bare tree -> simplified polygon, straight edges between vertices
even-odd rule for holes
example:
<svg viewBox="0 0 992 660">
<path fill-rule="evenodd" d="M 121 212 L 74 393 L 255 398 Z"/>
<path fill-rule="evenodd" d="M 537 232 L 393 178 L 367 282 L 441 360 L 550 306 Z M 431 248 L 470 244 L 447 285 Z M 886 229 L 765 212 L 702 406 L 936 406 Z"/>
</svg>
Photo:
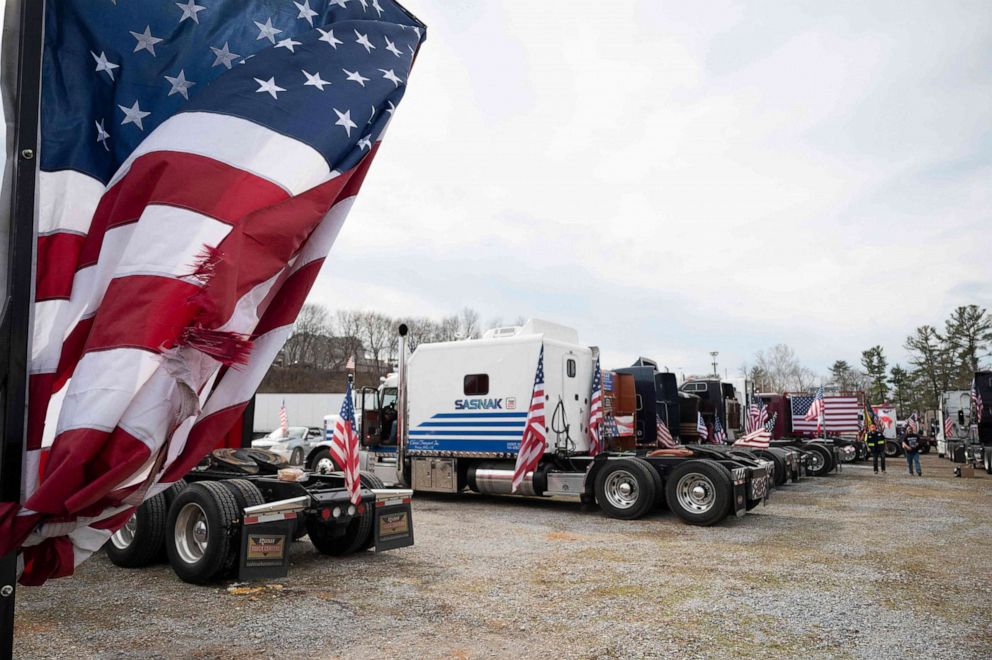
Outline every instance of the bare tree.
<svg viewBox="0 0 992 660">
<path fill-rule="evenodd" d="M 800 391 L 809 389 L 817 380 L 816 373 L 801 364 L 793 349 L 785 344 L 779 344 L 769 349 L 757 352 L 755 356 L 755 364 L 753 368 L 759 370 L 755 375 L 758 382 L 757 374 L 761 373 L 761 381 L 769 391 L 782 392 L 796 390 Z"/>
<path fill-rule="evenodd" d="M 467 307 L 461 311 L 459 321 L 459 332 L 463 339 L 473 339 L 480 337 L 480 317 L 477 311 Z"/>
<path fill-rule="evenodd" d="M 321 338 L 329 336 L 331 331 L 328 321 L 328 311 L 322 305 L 307 303 L 301 309 L 294 324 L 292 333 L 284 348 L 287 363 L 292 365 L 298 363 L 315 365 L 318 361 L 315 349 Z"/>
<path fill-rule="evenodd" d="M 389 355 L 389 350 L 394 340 L 395 331 L 393 319 L 383 314 L 376 312 L 365 312 L 360 315 L 361 326 L 359 335 L 363 341 L 373 365 L 373 369 L 381 372 L 389 369 L 383 362 Z"/>
</svg>

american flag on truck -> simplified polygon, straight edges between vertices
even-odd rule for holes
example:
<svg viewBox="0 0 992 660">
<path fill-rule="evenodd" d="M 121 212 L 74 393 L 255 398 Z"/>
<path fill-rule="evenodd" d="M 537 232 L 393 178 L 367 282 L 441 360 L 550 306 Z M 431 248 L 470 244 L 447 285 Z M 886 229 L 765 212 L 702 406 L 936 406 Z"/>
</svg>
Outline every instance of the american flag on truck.
<svg viewBox="0 0 992 660">
<path fill-rule="evenodd" d="M 863 402 L 863 394 L 859 392 L 823 393 L 823 432 L 835 434 L 856 434 L 861 430 Z M 816 394 L 804 393 L 786 393 L 789 399 L 792 428 L 795 433 L 817 433 L 818 419 L 806 420 L 805 418 L 816 398 Z"/>
</svg>

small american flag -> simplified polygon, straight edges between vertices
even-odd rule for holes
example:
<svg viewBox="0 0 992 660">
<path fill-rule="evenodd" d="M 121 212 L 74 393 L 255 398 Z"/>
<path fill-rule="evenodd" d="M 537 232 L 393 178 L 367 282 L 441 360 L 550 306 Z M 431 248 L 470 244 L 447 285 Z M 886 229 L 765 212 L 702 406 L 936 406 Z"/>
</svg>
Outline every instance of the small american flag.
<svg viewBox="0 0 992 660">
<path fill-rule="evenodd" d="M 355 360 L 355 356 L 353 355 L 351 356 L 350 356 L 345 368 L 347 369 L 345 370 L 355 370 L 356 366 Z"/>
<path fill-rule="evenodd" d="M 945 438 L 949 437 L 953 435 L 954 426 L 954 422 L 951 416 L 945 413 L 944 418 L 944 430 Z"/>
<path fill-rule="evenodd" d="M 602 443 L 600 430 L 603 423 L 603 406 L 602 383 L 602 376 L 599 357 L 597 357 L 594 373 L 590 403 L 590 418 L 588 426 L 590 441 L 590 447 L 589 451 L 590 455 L 594 456 L 602 451 Z"/>
<path fill-rule="evenodd" d="M 759 419 L 761 412 L 757 401 L 752 400 L 748 409 L 748 414 L 745 423 L 745 432 L 749 433 L 757 428 L 761 425 Z"/>
<path fill-rule="evenodd" d="M 738 446 L 758 448 L 765 448 L 769 447 L 771 438 L 771 433 L 766 427 L 761 427 L 752 431 L 736 441 L 733 446 Z"/>
<path fill-rule="evenodd" d="M 977 390 L 977 384 L 974 378 L 970 392 L 971 399 L 976 409 L 976 416 L 975 421 L 976 423 L 981 422 L 982 418 L 983 418 L 984 408 L 983 400 Z"/>
<path fill-rule="evenodd" d="M 542 344 L 539 356 L 530 406 L 512 480 L 512 492 L 516 492 L 522 483 L 527 473 L 536 469 L 546 449 L 545 409 L 544 378 L 544 349 Z"/>
<path fill-rule="evenodd" d="M 777 411 L 771 417 L 764 422 L 763 427 L 766 430 L 770 433 L 774 433 L 774 429 L 777 421 Z"/>
<path fill-rule="evenodd" d="M 703 443 L 708 440 L 708 431 L 707 426 L 701 414 L 702 413 L 697 412 L 697 431 L 699 438 L 699 442 Z"/>
<path fill-rule="evenodd" d="M 719 444 L 725 444 L 727 440 L 727 435 L 723 428 L 718 414 L 715 415 L 714 430 L 714 443 Z"/>
<path fill-rule="evenodd" d="M 914 433 L 919 432 L 920 426 L 918 415 L 915 411 L 911 416 L 907 422 L 907 432 Z"/>
<path fill-rule="evenodd" d="M 666 422 L 662 419 L 660 415 L 656 414 L 657 441 L 662 447 L 671 448 L 678 446 L 674 439 Z"/>
<path fill-rule="evenodd" d="M 823 414 L 824 409 L 823 394 L 823 388 L 821 385 L 816 392 L 813 401 L 804 417 L 804 421 L 818 421 L 818 425 L 817 427 L 819 430 L 820 425 L 819 421 Z"/>
<path fill-rule="evenodd" d="M 360 503 L 359 446 L 359 439 L 355 429 L 355 413 L 352 394 L 352 384 L 349 379 L 346 389 L 345 397 L 333 432 L 330 451 L 334 460 L 344 473 L 346 486 L 349 491 L 352 502 L 356 505 Z"/>
<path fill-rule="evenodd" d="M 281 403 L 280 412 L 280 423 L 281 435 L 284 437 L 288 437 L 288 416 L 284 398 Z"/>
</svg>

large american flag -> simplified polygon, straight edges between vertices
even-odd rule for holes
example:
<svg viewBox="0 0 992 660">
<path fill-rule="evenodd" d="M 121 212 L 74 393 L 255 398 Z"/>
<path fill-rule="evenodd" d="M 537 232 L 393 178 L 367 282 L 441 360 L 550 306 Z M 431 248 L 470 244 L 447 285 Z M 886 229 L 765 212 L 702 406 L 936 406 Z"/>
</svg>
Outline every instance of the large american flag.
<svg viewBox="0 0 992 660">
<path fill-rule="evenodd" d="M 522 483 L 527 473 L 536 469 L 546 449 L 545 405 L 544 382 L 544 349 L 542 345 L 539 355 L 530 405 L 512 479 L 512 492 L 516 492 Z"/>
<path fill-rule="evenodd" d="M 349 491 L 352 502 L 357 506 L 360 501 L 360 462 L 359 439 L 356 429 L 355 411 L 353 401 L 352 384 L 349 378 L 344 399 L 340 410 L 340 414 L 332 434 L 330 453 L 333 459 L 342 470 L 345 478 L 346 487 Z"/>
<path fill-rule="evenodd" d="M 856 393 L 842 393 L 835 394 L 824 394 L 823 399 L 823 430 L 829 433 L 856 433 L 860 430 L 862 398 Z M 801 433 L 808 432 L 812 433 L 818 430 L 818 418 L 807 419 L 808 414 L 815 400 L 815 395 L 799 393 L 793 393 L 788 395 L 790 399 L 790 410 L 793 430 Z"/>
<path fill-rule="evenodd" d="M 392 0 L 205 0 L 153 3 L 62 0 L 47 3 L 42 97 L 36 295 L 30 372 L 29 421 L 21 506 L 0 507 L 0 554 L 23 545 L 26 585 L 68 574 L 129 518 L 137 504 L 179 480 L 235 424 L 284 341 L 357 194 L 382 135 L 404 93 L 413 60 L 424 37 L 423 25 Z"/>
<path fill-rule="evenodd" d="M 590 447 L 589 451 L 590 455 L 594 456 L 602 451 L 603 445 L 601 434 L 601 428 L 604 420 L 603 409 L 602 376 L 600 362 L 597 356 L 594 372 L 590 402 L 590 417 L 588 426 L 590 441 Z"/>
<path fill-rule="evenodd" d="M 951 416 L 945 413 L 943 422 L 944 426 L 944 431 L 945 439 L 953 436 L 954 426 L 954 422 Z"/>
</svg>

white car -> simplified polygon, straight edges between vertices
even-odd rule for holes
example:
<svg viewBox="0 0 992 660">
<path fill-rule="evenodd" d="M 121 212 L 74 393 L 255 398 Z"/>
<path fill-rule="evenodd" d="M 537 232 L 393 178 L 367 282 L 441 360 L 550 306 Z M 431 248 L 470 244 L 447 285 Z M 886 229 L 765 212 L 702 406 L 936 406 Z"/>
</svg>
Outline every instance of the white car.
<svg viewBox="0 0 992 660">
<path fill-rule="evenodd" d="M 252 448 L 268 450 L 276 453 L 292 465 L 303 465 L 306 457 L 310 450 L 324 439 L 324 432 L 321 428 L 289 426 L 285 436 L 280 428 L 260 439 L 252 441 Z"/>
</svg>

